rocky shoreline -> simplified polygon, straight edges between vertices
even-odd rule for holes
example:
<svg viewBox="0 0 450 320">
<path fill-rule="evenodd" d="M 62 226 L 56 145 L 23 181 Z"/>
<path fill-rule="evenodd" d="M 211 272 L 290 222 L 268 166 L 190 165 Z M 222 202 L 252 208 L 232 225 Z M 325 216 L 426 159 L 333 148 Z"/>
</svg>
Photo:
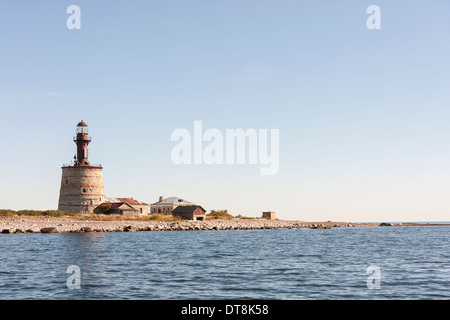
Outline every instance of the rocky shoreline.
<svg viewBox="0 0 450 320">
<path fill-rule="evenodd" d="M 223 220 L 217 219 L 202 221 L 178 221 L 174 222 L 130 220 L 108 221 L 82 220 L 69 217 L 41 217 L 19 216 L 9 216 L 5 217 L 0 217 L 0 232 L 4 234 L 33 233 L 70 233 L 93 232 L 126 232 L 149 231 L 183 231 L 188 230 L 192 231 L 199 230 L 238 230 L 261 229 L 296 228 L 326 229 L 336 227 L 362 227 L 379 226 L 379 223 L 367 223 L 329 222 L 311 222 L 280 220 L 252 219 L 237 219 Z"/>
</svg>

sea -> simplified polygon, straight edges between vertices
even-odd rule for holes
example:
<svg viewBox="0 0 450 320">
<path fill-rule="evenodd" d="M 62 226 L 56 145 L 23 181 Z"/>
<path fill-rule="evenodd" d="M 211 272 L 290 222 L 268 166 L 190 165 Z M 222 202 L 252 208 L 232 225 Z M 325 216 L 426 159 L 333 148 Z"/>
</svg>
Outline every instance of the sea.
<svg viewBox="0 0 450 320">
<path fill-rule="evenodd" d="M 450 299 L 450 226 L 393 226 L 389 227 L 346 227 L 327 229 L 290 229 L 134 232 L 43 234 L 0 234 L 0 299 L 5 300 L 229 300 L 237 299 L 296 300 L 369 300 L 399 299 L 438 300 Z"/>
</svg>

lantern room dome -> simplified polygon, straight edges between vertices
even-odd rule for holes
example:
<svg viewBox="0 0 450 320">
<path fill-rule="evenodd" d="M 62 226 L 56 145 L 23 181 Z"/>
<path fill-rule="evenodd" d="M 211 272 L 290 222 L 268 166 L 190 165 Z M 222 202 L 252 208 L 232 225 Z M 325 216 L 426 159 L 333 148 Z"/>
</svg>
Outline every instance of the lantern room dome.
<svg viewBox="0 0 450 320">
<path fill-rule="evenodd" d="M 87 127 L 88 125 L 82 120 L 83 121 L 79 122 L 77 126 L 80 127 Z"/>
</svg>

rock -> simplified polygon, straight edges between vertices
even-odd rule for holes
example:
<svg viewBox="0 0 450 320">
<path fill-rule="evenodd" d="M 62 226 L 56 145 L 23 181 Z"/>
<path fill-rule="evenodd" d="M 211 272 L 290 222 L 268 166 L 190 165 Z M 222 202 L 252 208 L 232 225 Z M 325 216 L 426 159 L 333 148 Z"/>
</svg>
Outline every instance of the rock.
<svg viewBox="0 0 450 320">
<path fill-rule="evenodd" d="M 24 233 L 24 231 L 20 229 L 16 229 L 15 233 Z"/>
<path fill-rule="evenodd" d="M 28 229 L 24 232 L 29 233 L 33 233 L 35 232 L 31 229 Z"/>
<path fill-rule="evenodd" d="M 83 227 L 79 229 L 81 230 L 79 231 L 84 232 L 93 232 L 92 228 L 88 227 Z"/>
<path fill-rule="evenodd" d="M 379 226 L 392 226 L 392 224 L 391 223 L 387 223 L 383 222 L 382 224 L 381 222 Z"/>
<path fill-rule="evenodd" d="M 129 225 L 131 226 L 127 226 L 123 228 L 123 231 L 126 232 L 134 232 L 138 229 L 136 227 Z"/>
<path fill-rule="evenodd" d="M 312 229 L 331 229 L 331 227 L 329 226 L 320 225 L 316 226 L 310 228 Z"/>
<path fill-rule="evenodd" d="M 48 228 L 43 228 L 39 231 L 42 233 L 59 233 L 58 229 L 54 227 L 46 227 Z"/>
<path fill-rule="evenodd" d="M 0 233 L 5 234 L 9 234 L 14 233 L 14 230 L 12 229 L 5 229 Z"/>
</svg>

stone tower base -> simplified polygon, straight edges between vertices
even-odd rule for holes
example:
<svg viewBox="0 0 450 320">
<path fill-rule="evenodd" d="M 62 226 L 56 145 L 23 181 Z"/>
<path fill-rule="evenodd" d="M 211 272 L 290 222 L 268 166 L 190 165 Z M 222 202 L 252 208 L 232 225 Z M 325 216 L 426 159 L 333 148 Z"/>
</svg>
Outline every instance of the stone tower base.
<svg viewBox="0 0 450 320">
<path fill-rule="evenodd" d="M 73 213 L 92 213 L 96 207 L 105 201 L 102 174 L 102 167 L 84 166 L 68 166 L 66 167 L 62 167 L 62 177 L 58 210 Z"/>
</svg>

